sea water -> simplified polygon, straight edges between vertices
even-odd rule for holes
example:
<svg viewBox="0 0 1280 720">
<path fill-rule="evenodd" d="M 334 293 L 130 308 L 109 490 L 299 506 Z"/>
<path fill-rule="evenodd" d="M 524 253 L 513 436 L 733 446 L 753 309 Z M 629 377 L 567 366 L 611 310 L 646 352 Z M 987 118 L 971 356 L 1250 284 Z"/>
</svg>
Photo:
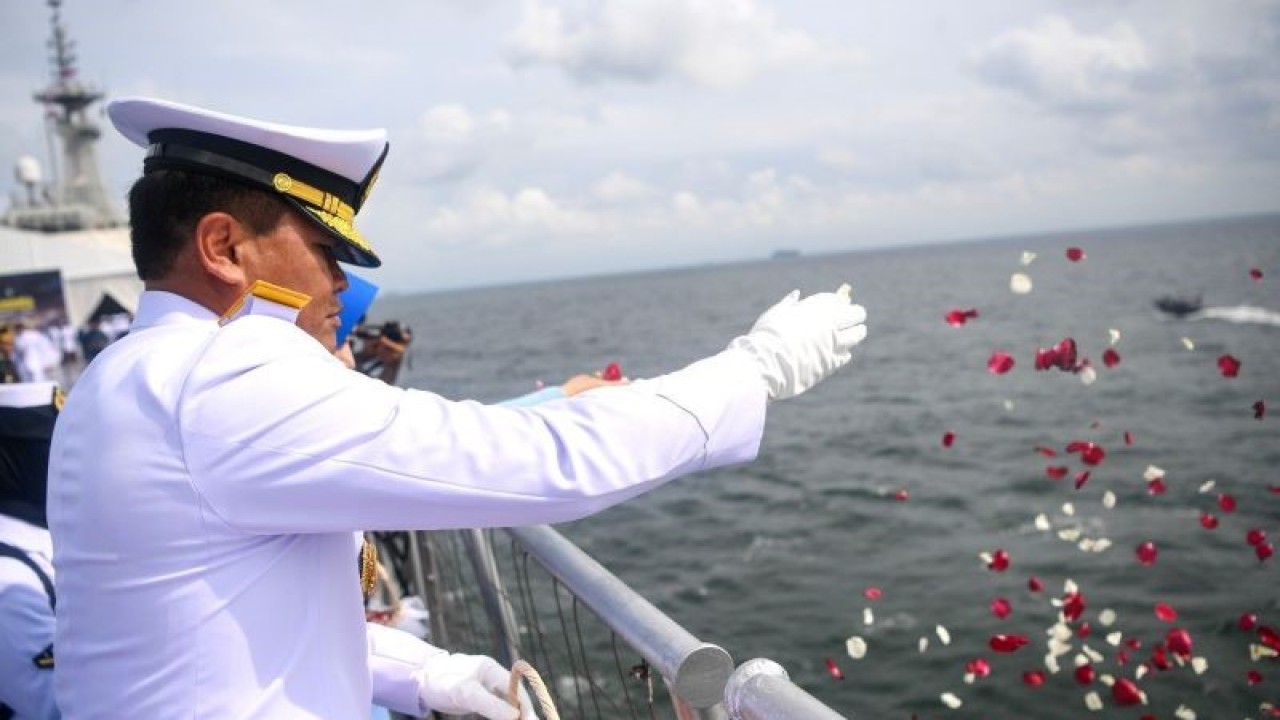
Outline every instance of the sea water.
<svg viewBox="0 0 1280 720">
<path fill-rule="evenodd" d="M 409 323 L 416 337 L 400 383 L 459 399 L 501 400 L 617 361 L 632 378 L 657 375 L 719 350 L 788 290 L 830 290 L 847 281 L 867 309 L 869 334 L 850 367 L 808 394 L 771 406 L 760 457 L 751 464 L 692 476 L 560 530 L 697 636 L 725 647 L 738 662 L 763 655 L 782 663 L 795 682 L 849 717 L 1088 717 L 1087 696 L 1097 692 L 1109 716 L 1171 718 L 1181 705 L 1204 717 L 1261 717 L 1260 702 L 1280 702 L 1280 662 L 1249 659 L 1258 636 L 1237 626 L 1242 613 L 1280 631 L 1280 557 L 1260 562 L 1245 536 L 1253 528 L 1280 542 L 1280 219 L 1265 217 L 945 244 L 383 298 L 371 316 Z M 1101 656 L 1096 675 L 1129 678 L 1174 627 L 1188 630 L 1204 671 L 1178 664 L 1137 681 L 1151 705 L 1117 711 L 1102 680 L 1080 685 L 1072 673 L 1086 646 Z M 1087 602 L 1056 674 L 1046 670 L 1046 641 L 1070 582 Z M 1071 337 L 1097 374 L 1034 370 L 1034 354 Z M 1183 320 L 1160 314 L 1152 300 L 1169 295 L 1202 296 L 1206 310 Z M 1065 449 L 1073 440 L 1100 444 L 1107 457 L 1093 467 Z M 989 639 L 996 634 L 1025 636 L 1031 643 L 1011 654 L 992 651 Z M 999 350 L 1013 355 L 1016 366 L 1003 376 L 988 372 L 988 359 Z M 1152 465 L 1162 470 L 1167 493 L 1152 496 L 1144 475 Z M 966 683 L 966 664 L 985 659 L 992 673 Z M 977 310 L 977 317 L 956 328 L 943 319 L 953 310 Z M 1146 541 L 1159 549 L 1155 564 L 1141 564 L 1134 549 Z M 1009 554 L 1009 569 L 996 573 L 984 559 L 999 549 Z M 1237 377 L 1224 377 L 1217 360 L 1227 354 L 1242 362 Z M 855 661 L 844 649 L 855 635 L 867 643 L 866 657 Z M 996 597 L 1008 600 L 1013 612 L 1001 620 L 989 608 Z M 1030 293 L 1009 290 L 1014 272 L 1031 278 Z M 1177 611 L 1172 622 L 1156 617 L 1157 602 Z M 1047 674 L 1038 688 L 1023 681 L 1029 670 Z M 1063 480 L 1046 476 L 1050 465 L 1070 468 Z M 1112 368 L 1101 361 L 1108 347 L 1121 358 Z M 963 702 L 955 711 L 941 702 L 944 692 Z M 1216 530 L 1201 526 L 1204 512 L 1218 518 Z M 828 658 L 842 668 L 843 681 L 828 672 Z M 1081 261 L 1067 259 L 1071 246 L 1085 251 Z M 1031 575 L 1044 585 L 1038 593 L 1027 589 Z"/>
</svg>

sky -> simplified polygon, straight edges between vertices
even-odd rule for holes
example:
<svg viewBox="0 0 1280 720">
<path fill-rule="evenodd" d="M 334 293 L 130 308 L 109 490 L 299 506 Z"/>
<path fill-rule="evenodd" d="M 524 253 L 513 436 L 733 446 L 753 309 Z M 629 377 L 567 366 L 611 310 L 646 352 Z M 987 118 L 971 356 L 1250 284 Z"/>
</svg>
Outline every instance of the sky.
<svg viewBox="0 0 1280 720">
<path fill-rule="evenodd" d="M 287 124 L 342 128 L 385 127 L 392 143 L 388 162 L 357 223 L 385 260 L 368 278 L 390 291 L 431 290 L 765 258 L 779 248 L 819 253 L 1276 211 L 1280 202 L 1280 0 L 717 0 L 271 0 L 64 0 L 63 21 L 76 42 L 81 78 L 115 97 L 148 95 Z M 0 0 L 0 162 L 11 166 L 22 154 L 47 159 L 43 115 L 30 94 L 48 80 L 49 9 L 40 0 Z M 122 139 L 104 118 L 97 160 L 119 205 L 141 166 L 142 150 Z M 14 181 L 5 171 L 0 188 L 7 198 Z"/>
</svg>

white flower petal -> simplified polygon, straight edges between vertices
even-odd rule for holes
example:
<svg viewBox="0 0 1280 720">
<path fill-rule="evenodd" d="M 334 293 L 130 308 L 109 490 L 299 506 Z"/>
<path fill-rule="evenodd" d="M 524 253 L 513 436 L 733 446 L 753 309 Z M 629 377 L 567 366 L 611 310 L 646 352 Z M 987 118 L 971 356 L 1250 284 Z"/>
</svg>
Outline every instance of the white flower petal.
<svg viewBox="0 0 1280 720">
<path fill-rule="evenodd" d="M 854 659 L 862 659 L 866 654 L 868 646 L 866 642 L 863 638 L 856 636 L 852 636 L 846 640 L 846 649 L 849 656 Z"/>
<path fill-rule="evenodd" d="M 1023 273 L 1014 273 L 1010 279 L 1010 290 L 1016 294 L 1027 294 L 1031 292 L 1033 288 L 1033 283 L 1031 278 L 1027 275 Z"/>
</svg>

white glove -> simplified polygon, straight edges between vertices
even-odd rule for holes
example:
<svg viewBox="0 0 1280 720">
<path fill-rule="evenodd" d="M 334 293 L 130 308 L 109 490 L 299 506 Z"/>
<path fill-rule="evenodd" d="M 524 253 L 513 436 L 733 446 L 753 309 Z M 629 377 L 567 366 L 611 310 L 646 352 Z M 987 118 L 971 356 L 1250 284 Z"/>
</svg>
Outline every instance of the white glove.
<svg viewBox="0 0 1280 720">
<path fill-rule="evenodd" d="M 505 700 L 511 677 L 511 673 L 490 657 L 449 653 L 441 650 L 423 660 L 419 672 L 420 701 L 424 707 L 446 714 L 477 714 L 489 720 L 539 720 L 522 686 L 520 692 L 522 708 L 518 711 Z"/>
<path fill-rule="evenodd" d="M 783 399 L 797 395 L 815 385 L 851 359 L 851 349 L 867 336 L 865 308 L 851 302 L 851 287 L 846 283 L 833 293 L 817 293 L 801 300 L 797 289 L 761 315 L 749 333 L 734 339 L 728 347 L 743 350 L 752 355 L 758 363 L 771 399 Z"/>
</svg>

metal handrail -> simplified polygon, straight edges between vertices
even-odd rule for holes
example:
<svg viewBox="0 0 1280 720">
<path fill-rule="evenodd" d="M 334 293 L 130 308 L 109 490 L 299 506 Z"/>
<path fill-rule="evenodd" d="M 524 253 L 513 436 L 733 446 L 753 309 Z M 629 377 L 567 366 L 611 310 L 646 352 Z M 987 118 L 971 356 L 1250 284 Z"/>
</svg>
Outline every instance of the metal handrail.
<svg viewBox="0 0 1280 720">
<path fill-rule="evenodd" d="M 619 635 L 667 679 L 674 694 L 693 708 L 710 708 L 722 702 L 726 685 L 733 670 L 733 660 L 723 648 L 699 640 L 637 593 L 574 544 L 547 525 L 507 529 L 526 551 Z"/>
<path fill-rule="evenodd" d="M 710 713 L 694 713 L 702 717 L 711 717 L 727 711 L 729 720 L 846 720 L 842 716 L 793 683 L 784 669 L 774 661 L 763 658 L 751 660 L 734 670 L 729 654 L 718 646 L 700 641 L 575 545 L 549 526 L 533 526 L 506 530 L 534 558 L 639 653 L 666 678 L 674 696 L 691 708 L 712 709 Z"/>
<path fill-rule="evenodd" d="M 732 674 L 725 689 L 725 701 L 730 718 L 734 720 L 792 720 L 798 718 L 809 720 L 843 720 L 843 716 L 834 711 L 791 682 L 785 670 L 774 661 L 762 658 L 757 658 L 744 663 Z"/>
</svg>

